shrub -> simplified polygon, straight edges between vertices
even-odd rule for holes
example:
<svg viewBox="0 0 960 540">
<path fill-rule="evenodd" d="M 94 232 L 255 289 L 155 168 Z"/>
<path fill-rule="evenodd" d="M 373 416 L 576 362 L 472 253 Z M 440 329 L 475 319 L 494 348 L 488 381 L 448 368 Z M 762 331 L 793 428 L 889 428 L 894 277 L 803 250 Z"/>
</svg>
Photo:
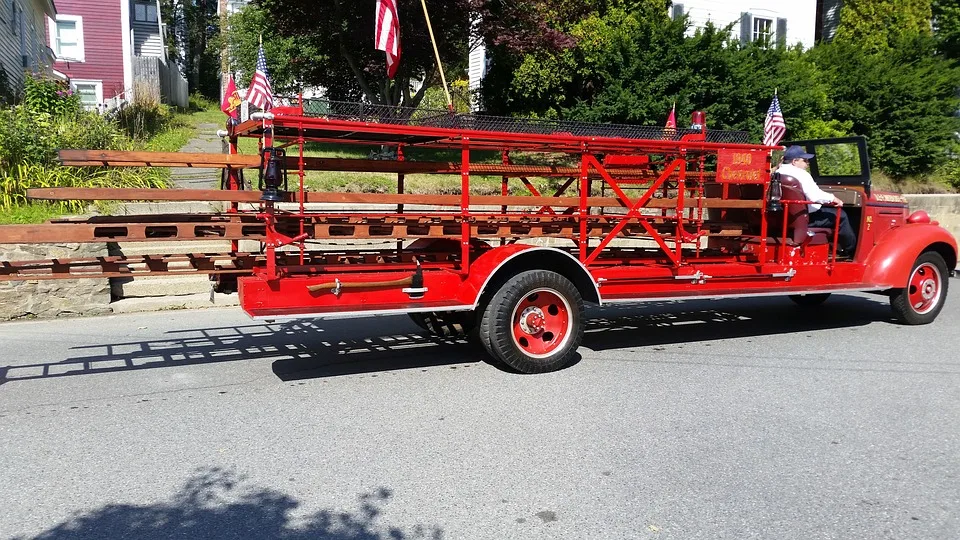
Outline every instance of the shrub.
<svg viewBox="0 0 960 540">
<path fill-rule="evenodd" d="M 27 75 L 24 80 L 23 106 L 33 112 L 47 114 L 56 117 L 78 114 L 82 109 L 80 98 L 72 90 L 66 81 L 44 77 L 39 75 Z"/>
<path fill-rule="evenodd" d="M 132 145 L 118 125 L 107 117 L 91 112 L 80 114 L 74 117 L 64 117 L 54 121 L 53 130 L 56 148 L 66 148 L 100 150 L 121 150 L 130 149 Z"/>
<path fill-rule="evenodd" d="M 22 105 L 7 109 L 0 109 L 0 172 L 17 175 L 17 166 L 21 164 L 52 164 L 56 156 L 57 145 L 52 130 L 54 119 L 49 113 L 31 111 Z"/>
<path fill-rule="evenodd" d="M 119 110 L 115 114 L 115 119 L 120 128 L 132 139 L 144 140 L 164 130 L 173 118 L 172 112 L 169 106 L 156 102 L 149 101 L 143 102 L 138 101 Z"/>
<path fill-rule="evenodd" d="M 161 170 L 149 168 L 92 169 L 56 166 L 52 167 L 36 164 L 21 164 L 10 171 L 0 171 L 0 211 L 27 204 L 26 191 L 32 188 L 71 187 L 162 188 L 167 186 Z M 62 201 L 51 204 L 62 212 L 82 213 L 87 203 L 79 201 Z"/>
</svg>

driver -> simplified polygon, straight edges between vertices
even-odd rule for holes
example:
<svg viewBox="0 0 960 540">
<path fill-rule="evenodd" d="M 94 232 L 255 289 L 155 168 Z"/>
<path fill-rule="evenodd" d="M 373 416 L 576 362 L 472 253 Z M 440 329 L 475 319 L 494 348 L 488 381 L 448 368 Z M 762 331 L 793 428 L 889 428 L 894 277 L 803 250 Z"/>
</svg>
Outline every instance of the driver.
<svg viewBox="0 0 960 540">
<path fill-rule="evenodd" d="M 815 154 L 806 153 L 802 147 L 794 145 L 787 148 L 783 157 L 783 163 L 778 169 L 778 173 L 796 178 L 800 184 L 806 200 L 812 203 L 808 205 L 809 219 L 809 227 L 834 229 L 839 215 L 840 222 L 838 240 L 838 255 L 845 255 L 852 256 L 855 250 L 857 239 L 847 215 L 842 209 L 843 203 L 839 198 L 820 189 L 807 170 L 809 166 L 809 160 L 813 158 Z M 836 207 L 822 207 L 823 204 L 832 204 Z"/>
</svg>

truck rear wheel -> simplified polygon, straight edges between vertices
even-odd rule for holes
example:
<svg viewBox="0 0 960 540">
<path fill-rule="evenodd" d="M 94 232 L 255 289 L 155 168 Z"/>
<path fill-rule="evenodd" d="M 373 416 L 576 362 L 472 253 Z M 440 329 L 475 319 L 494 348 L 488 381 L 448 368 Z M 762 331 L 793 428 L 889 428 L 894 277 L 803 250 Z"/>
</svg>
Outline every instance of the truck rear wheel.
<svg viewBox="0 0 960 540">
<path fill-rule="evenodd" d="M 905 288 L 895 290 L 891 296 L 891 306 L 898 320 L 903 323 L 912 325 L 927 324 L 933 322 L 941 311 L 947 294 L 949 281 L 945 279 L 948 274 L 947 266 L 942 256 L 935 252 L 925 252 L 918 257 L 913 266 Z"/>
<path fill-rule="evenodd" d="M 568 279 L 554 272 L 542 270 L 534 270 L 520 273 L 508 281 L 498 290 L 484 310 L 479 329 L 479 340 L 493 357 L 522 373 L 543 373 L 563 368 L 574 360 L 584 334 L 584 305 L 580 293 Z"/>
</svg>

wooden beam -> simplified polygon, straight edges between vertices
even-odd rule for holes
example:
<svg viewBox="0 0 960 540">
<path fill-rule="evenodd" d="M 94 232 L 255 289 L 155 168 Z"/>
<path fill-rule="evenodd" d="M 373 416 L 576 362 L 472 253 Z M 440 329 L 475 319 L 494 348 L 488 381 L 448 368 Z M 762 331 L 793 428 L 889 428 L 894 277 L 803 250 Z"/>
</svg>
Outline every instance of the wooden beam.
<svg viewBox="0 0 960 540">
<path fill-rule="evenodd" d="M 28 199 L 59 200 L 188 201 L 259 202 L 262 192 L 254 191 L 179 189 L 93 188 L 34 188 L 26 191 Z M 305 203 L 324 203 L 386 205 L 406 204 L 451 207 L 459 207 L 461 200 L 460 195 L 381 194 L 331 192 L 307 192 Z M 492 196 L 470 195 L 471 206 L 579 207 L 579 197 Z M 702 208 L 761 208 L 763 201 L 713 198 L 703 198 Z M 586 205 L 592 207 L 621 207 L 619 200 L 613 197 L 589 197 Z M 656 198 L 648 201 L 646 208 L 676 208 L 677 200 L 673 198 Z M 684 208 L 698 208 L 698 198 L 686 197 L 684 201 Z M 288 192 L 285 197 L 285 202 L 299 202 L 298 192 Z"/>
<path fill-rule="evenodd" d="M 72 166 L 161 167 L 225 168 L 229 166 L 239 168 L 258 168 L 260 164 L 259 155 L 243 154 L 189 153 L 177 152 L 146 152 L 66 149 L 58 151 L 61 165 Z M 369 172 L 415 174 L 460 174 L 460 163 L 449 161 L 405 161 L 304 157 L 304 170 L 351 172 Z M 470 163 L 470 173 L 476 175 L 550 177 L 580 176 L 579 167 L 567 167 L 552 165 L 515 165 Z M 627 176 L 637 178 L 652 177 L 653 173 L 648 169 L 609 167 L 608 172 L 616 177 Z M 298 156 L 287 156 L 287 166 L 289 170 L 298 170 Z M 591 176 L 600 177 L 596 171 L 591 171 Z"/>
</svg>

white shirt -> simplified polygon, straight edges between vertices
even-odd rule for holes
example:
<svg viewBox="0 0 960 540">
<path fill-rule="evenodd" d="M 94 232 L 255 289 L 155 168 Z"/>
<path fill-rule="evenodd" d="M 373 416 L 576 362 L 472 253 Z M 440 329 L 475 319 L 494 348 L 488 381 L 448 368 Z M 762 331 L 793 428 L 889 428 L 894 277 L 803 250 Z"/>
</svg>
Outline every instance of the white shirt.
<svg viewBox="0 0 960 540">
<path fill-rule="evenodd" d="M 790 164 L 785 163 L 778 168 L 778 172 L 795 178 L 800 182 L 802 190 L 806 199 L 817 204 L 808 204 L 808 212 L 812 213 L 818 211 L 823 203 L 830 203 L 834 201 L 834 196 L 820 189 L 809 173 L 805 170 Z"/>
</svg>

